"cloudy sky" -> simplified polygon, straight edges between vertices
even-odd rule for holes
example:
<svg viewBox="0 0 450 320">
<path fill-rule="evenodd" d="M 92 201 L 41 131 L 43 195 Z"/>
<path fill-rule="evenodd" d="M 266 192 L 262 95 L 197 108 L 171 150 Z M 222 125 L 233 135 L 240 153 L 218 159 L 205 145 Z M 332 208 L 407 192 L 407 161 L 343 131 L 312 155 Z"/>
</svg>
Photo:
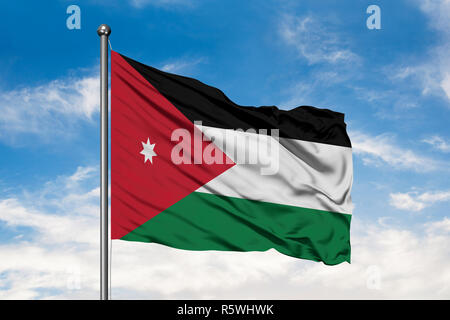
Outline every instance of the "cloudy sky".
<svg viewBox="0 0 450 320">
<path fill-rule="evenodd" d="M 308 104 L 345 113 L 354 155 L 354 183 L 352 195 L 355 207 L 352 223 L 352 263 L 330 267 L 316 262 L 298 260 L 270 251 L 262 253 L 192 252 L 173 249 L 154 244 L 112 241 L 112 298 L 136 299 L 173 298 L 282 298 L 286 299 L 349 298 L 450 298 L 450 103 L 450 0 L 304 1 L 274 0 L 260 1 L 140 0 L 118 1 L 60 1 L 49 2 L 27 1 L 2 2 L 0 26 L 0 204 L 0 299 L 99 298 L 99 112 L 98 97 L 99 41 L 96 31 L 99 24 L 107 23 L 112 26 L 111 45 L 114 50 L 147 64 L 172 72 L 190 76 L 222 89 L 234 102 L 244 105 L 277 105 L 285 109 Z M 375 3 L 381 7 L 381 31 L 366 28 L 367 7 Z M 81 8 L 81 30 L 68 30 L 66 8 L 75 3 Z"/>
</svg>

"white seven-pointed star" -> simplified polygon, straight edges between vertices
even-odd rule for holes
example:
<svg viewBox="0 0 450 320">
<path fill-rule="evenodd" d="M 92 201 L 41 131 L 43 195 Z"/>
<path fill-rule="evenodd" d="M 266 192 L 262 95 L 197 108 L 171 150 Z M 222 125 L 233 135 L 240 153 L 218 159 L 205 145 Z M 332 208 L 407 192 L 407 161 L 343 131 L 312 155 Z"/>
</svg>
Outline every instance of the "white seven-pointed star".
<svg viewBox="0 0 450 320">
<path fill-rule="evenodd" d="M 143 150 L 139 153 L 142 154 L 145 156 L 144 164 L 148 159 L 152 164 L 152 157 L 157 155 L 154 151 L 155 144 L 150 144 L 149 138 L 148 137 L 147 143 L 141 142 L 143 147 Z"/>
</svg>

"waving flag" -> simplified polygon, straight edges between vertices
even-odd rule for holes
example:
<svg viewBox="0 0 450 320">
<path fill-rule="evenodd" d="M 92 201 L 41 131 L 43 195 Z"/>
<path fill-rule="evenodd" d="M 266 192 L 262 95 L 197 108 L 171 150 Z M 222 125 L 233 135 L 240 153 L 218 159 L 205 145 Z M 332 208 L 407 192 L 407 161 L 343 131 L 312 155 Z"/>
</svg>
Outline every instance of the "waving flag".
<svg viewBox="0 0 450 320">
<path fill-rule="evenodd" d="M 324 109 L 304 106 L 287 111 L 272 107 L 248 107 L 235 104 L 219 90 L 193 79 L 163 72 L 112 51 L 111 67 L 111 234 L 113 239 L 158 243 L 181 249 L 196 250 L 264 251 L 273 248 L 286 255 L 323 262 L 331 265 L 350 260 L 350 238 L 349 234 L 352 208 L 350 195 L 353 177 L 351 144 L 347 134 L 343 114 Z"/>
</svg>

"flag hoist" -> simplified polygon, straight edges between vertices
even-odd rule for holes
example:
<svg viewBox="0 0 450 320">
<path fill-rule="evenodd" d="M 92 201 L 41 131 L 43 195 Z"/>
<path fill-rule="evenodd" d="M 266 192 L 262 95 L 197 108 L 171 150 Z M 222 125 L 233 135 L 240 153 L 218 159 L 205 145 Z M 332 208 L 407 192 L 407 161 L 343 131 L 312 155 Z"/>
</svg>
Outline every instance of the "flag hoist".
<svg viewBox="0 0 450 320">
<path fill-rule="evenodd" d="M 108 210 L 108 38 L 111 33 L 111 29 L 107 24 L 103 24 L 98 27 L 97 32 L 100 38 L 100 124 L 100 211 L 100 300 L 108 300 L 109 292 L 109 274 L 108 270 L 109 248 L 108 221 L 109 223 Z"/>
</svg>

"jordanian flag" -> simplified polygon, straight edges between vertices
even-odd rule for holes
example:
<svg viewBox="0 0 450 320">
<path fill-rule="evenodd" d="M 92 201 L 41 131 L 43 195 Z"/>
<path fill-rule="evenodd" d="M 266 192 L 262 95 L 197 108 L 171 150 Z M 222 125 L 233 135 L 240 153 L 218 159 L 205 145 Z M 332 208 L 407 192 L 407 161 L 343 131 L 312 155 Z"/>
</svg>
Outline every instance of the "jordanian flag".
<svg viewBox="0 0 450 320">
<path fill-rule="evenodd" d="M 351 144 L 347 134 L 343 114 L 324 109 L 305 106 L 286 111 L 273 107 L 249 107 L 235 104 L 221 91 L 194 79 L 164 72 L 112 51 L 111 67 L 111 234 L 113 239 L 156 243 L 188 250 L 265 251 L 272 248 L 289 256 L 323 262 L 332 265 L 350 260 L 350 226 L 352 206 L 350 195 L 353 177 Z"/>
</svg>

